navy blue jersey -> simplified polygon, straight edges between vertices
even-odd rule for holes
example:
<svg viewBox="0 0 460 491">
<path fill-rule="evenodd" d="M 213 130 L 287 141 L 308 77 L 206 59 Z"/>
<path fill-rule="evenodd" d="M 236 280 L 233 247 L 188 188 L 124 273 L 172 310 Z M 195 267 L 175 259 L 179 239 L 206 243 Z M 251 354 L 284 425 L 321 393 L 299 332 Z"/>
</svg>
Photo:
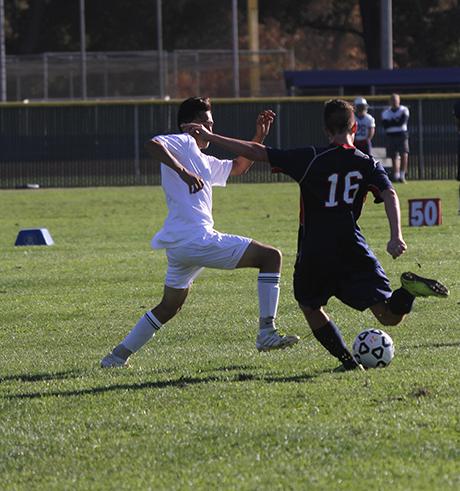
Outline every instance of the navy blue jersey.
<svg viewBox="0 0 460 491">
<path fill-rule="evenodd" d="M 332 145 L 326 148 L 309 147 L 289 150 L 266 149 L 271 166 L 290 176 L 300 184 L 303 212 L 300 228 L 294 287 L 297 300 L 303 305 L 316 308 L 325 304 L 330 296 L 335 295 L 349 305 L 362 310 L 387 297 L 391 292 L 385 273 L 367 244 L 357 224 L 367 192 L 372 189 L 376 195 L 393 187 L 380 162 L 351 146 L 341 145 Z"/>
<path fill-rule="evenodd" d="M 341 216 L 352 216 L 355 222 L 359 219 L 366 195 L 369 190 L 381 192 L 392 187 L 391 183 L 382 165 L 373 158 L 352 147 L 336 145 L 325 148 L 310 147 L 288 150 L 283 150 L 267 148 L 268 157 L 271 165 L 296 180 L 300 184 L 304 210 L 304 216 L 320 213 L 325 223 L 341 220 Z"/>
</svg>

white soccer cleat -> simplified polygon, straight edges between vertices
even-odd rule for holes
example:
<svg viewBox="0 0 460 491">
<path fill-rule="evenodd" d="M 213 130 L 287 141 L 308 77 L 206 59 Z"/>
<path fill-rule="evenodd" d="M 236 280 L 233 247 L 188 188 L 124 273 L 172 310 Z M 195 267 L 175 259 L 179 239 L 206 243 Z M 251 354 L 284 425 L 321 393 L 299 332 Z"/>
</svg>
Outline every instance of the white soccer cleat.
<svg viewBox="0 0 460 491">
<path fill-rule="evenodd" d="M 264 351 L 264 352 L 274 350 L 280 349 L 284 349 L 293 345 L 299 342 L 300 338 L 295 335 L 287 335 L 281 334 L 275 329 L 270 330 L 266 333 L 263 331 L 258 334 L 256 341 L 256 347 L 259 352 Z"/>
<path fill-rule="evenodd" d="M 128 366 L 128 362 L 122 358 L 121 358 L 117 356 L 112 353 L 108 353 L 101 361 L 100 364 L 101 368 L 121 368 L 126 367 Z"/>
</svg>

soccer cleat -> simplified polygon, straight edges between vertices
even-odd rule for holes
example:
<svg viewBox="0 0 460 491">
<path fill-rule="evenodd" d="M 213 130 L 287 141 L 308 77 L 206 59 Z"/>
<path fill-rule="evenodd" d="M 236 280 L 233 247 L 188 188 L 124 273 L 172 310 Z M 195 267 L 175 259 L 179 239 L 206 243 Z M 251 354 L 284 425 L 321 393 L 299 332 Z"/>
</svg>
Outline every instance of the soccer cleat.
<svg viewBox="0 0 460 491">
<path fill-rule="evenodd" d="M 430 296 L 441 297 L 447 297 L 449 294 L 449 289 L 436 280 L 424 278 L 410 272 L 406 272 L 401 275 L 401 283 L 403 288 L 415 297 L 426 297 Z"/>
<path fill-rule="evenodd" d="M 267 329 L 261 331 L 258 335 L 256 341 L 256 347 L 259 352 L 263 352 L 280 349 L 284 349 L 293 345 L 297 343 L 301 339 L 295 335 L 285 335 L 281 334 L 275 329 Z M 267 333 L 263 332 L 267 330 Z"/>
<path fill-rule="evenodd" d="M 101 361 L 100 364 L 101 368 L 121 368 L 126 367 L 128 366 L 128 362 L 122 358 L 117 356 L 112 353 L 108 353 Z"/>
<path fill-rule="evenodd" d="M 353 366 L 346 367 L 343 364 L 337 367 L 333 370 L 334 373 L 338 373 L 350 371 L 354 370 L 363 371 L 364 373 L 365 369 L 362 364 L 358 363 L 355 364 L 357 365 L 351 365 Z"/>
</svg>

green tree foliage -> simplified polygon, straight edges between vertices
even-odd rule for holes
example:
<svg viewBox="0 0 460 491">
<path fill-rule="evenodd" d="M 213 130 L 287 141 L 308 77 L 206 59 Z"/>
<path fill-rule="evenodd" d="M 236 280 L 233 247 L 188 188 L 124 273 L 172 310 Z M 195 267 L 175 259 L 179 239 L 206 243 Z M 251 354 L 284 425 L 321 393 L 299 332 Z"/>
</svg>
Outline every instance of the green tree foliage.
<svg viewBox="0 0 460 491">
<path fill-rule="evenodd" d="M 261 36 L 261 48 L 281 47 L 295 49 L 298 66 L 320 68 L 357 68 L 367 66 L 374 69 L 380 65 L 379 44 L 380 9 L 378 0 L 260 0 L 259 5 Z M 430 66 L 460 66 L 460 38 L 457 33 L 460 22 L 459 0 L 412 0 L 393 2 L 394 61 L 396 66 L 405 67 Z M 79 0 L 5 0 L 6 10 L 7 53 L 12 54 L 79 50 Z M 139 50 L 156 49 L 156 0 L 102 0 L 92 1 L 86 0 L 87 49 L 95 51 Z M 176 0 L 172 2 L 163 0 L 163 41 L 165 50 L 186 49 L 229 49 L 231 45 L 231 0 Z M 240 46 L 246 48 L 246 1 L 239 0 Z"/>
</svg>

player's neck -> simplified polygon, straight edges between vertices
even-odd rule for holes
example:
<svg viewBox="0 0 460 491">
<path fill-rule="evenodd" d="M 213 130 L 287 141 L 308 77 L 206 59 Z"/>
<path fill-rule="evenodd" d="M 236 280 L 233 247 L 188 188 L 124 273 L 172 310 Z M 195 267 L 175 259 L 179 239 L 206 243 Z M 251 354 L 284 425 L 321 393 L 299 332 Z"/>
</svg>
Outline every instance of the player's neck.
<svg viewBox="0 0 460 491">
<path fill-rule="evenodd" d="M 194 135 L 191 136 L 194 138 L 199 149 L 202 150 L 208 148 L 209 144 L 210 143 Z"/>
<path fill-rule="evenodd" d="M 336 145 L 341 145 L 354 146 L 354 134 L 348 133 L 337 134 L 335 135 L 331 138 L 331 144 Z"/>
</svg>

